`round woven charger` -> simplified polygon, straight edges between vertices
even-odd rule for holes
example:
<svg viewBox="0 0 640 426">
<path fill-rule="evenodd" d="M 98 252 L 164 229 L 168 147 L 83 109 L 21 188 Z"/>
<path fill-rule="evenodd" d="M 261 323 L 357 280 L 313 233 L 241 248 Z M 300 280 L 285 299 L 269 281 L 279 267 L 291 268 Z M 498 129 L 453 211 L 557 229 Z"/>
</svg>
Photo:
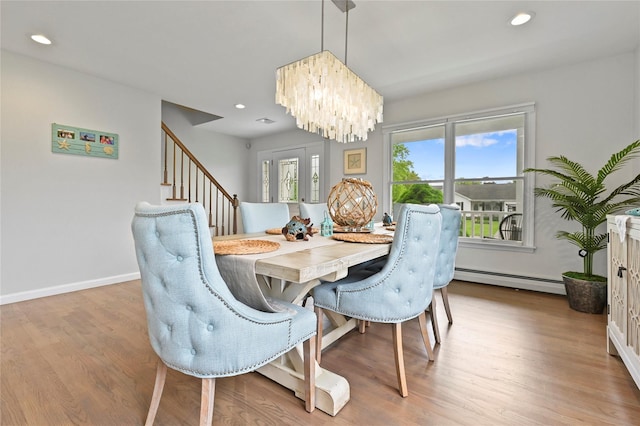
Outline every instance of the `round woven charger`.
<svg viewBox="0 0 640 426">
<path fill-rule="evenodd" d="M 234 255 L 253 254 L 264 253 L 274 251 L 280 247 L 280 243 L 263 240 L 222 240 L 222 241 L 213 241 L 214 251 L 215 255 Z"/>
<path fill-rule="evenodd" d="M 377 234 L 355 233 L 344 233 L 342 234 L 334 234 L 332 238 L 338 240 L 348 242 L 362 243 L 375 244 L 388 244 L 393 242 L 393 236 L 384 234 Z"/>
</svg>

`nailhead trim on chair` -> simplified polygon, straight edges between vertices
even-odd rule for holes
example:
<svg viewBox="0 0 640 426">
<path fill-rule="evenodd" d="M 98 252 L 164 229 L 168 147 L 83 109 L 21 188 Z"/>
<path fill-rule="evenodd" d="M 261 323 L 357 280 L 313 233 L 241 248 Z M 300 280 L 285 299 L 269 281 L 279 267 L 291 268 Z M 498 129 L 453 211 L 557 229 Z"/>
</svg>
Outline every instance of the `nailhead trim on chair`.
<svg viewBox="0 0 640 426">
<path fill-rule="evenodd" d="M 368 290 L 378 286 L 383 283 L 386 279 L 398 266 L 398 260 L 401 259 L 406 250 L 406 246 L 407 240 L 403 238 L 400 250 L 400 255 L 396 257 L 395 261 L 386 275 L 380 278 L 380 281 L 373 284 L 367 287 L 354 290 L 342 290 L 337 297 L 337 303 L 339 306 L 341 293 L 355 293 Z M 359 315 L 353 312 L 344 311 L 345 315 L 354 317 L 359 319 L 377 322 L 381 322 L 381 318 L 376 318 Z M 389 318 L 383 318 L 382 321 L 389 322 L 397 321 L 398 322 L 405 321 L 417 317 L 422 313 L 418 312 L 416 315 L 410 318 L 405 317 Z M 405 230 L 409 225 L 412 214 L 425 214 L 421 212 L 408 211 L 407 218 L 404 224 Z"/>
<path fill-rule="evenodd" d="M 291 334 L 292 320 L 289 318 L 284 320 L 269 322 L 257 322 L 247 318 L 241 314 L 230 305 L 216 292 L 209 285 L 202 266 L 201 247 L 199 243 L 200 239 L 196 223 L 196 218 L 194 212 L 188 209 L 153 214 L 137 213 L 135 214 L 140 217 L 154 218 L 188 213 L 191 218 L 192 223 L 196 237 L 196 252 L 198 269 L 202 283 L 209 292 L 220 301 L 232 312 L 241 319 L 257 324 L 275 324 L 288 323 L 288 347 L 294 346 L 302 342 L 315 335 L 315 331 L 300 338 L 300 339 L 292 343 Z M 284 349 L 276 354 L 261 360 L 246 368 L 219 372 L 214 375 L 202 371 L 181 367 L 165 361 L 166 365 L 176 370 L 193 373 L 199 377 L 206 378 L 221 377 L 227 375 L 234 375 L 254 371 L 261 366 L 277 358 L 291 349 Z M 159 231 L 156 231 L 156 237 L 160 236 Z M 182 258 L 179 254 L 176 258 Z M 172 324 L 167 324 L 170 328 Z M 153 305 L 153 299 L 150 300 Z"/>
</svg>

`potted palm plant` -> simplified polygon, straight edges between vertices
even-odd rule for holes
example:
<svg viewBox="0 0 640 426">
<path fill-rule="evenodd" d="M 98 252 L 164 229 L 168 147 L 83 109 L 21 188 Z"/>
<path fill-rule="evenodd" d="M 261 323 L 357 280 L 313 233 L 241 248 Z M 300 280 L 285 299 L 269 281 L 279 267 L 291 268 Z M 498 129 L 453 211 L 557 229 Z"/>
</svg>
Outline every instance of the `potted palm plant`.
<svg viewBox="0 0 640 426">
<path fill-rule="evenodd" d="M 562 274 L 570 307 L 581 312 L 602 313 L 606 302 L 606 277 L 593 274 L 593 254 L 607 247 L 607 234 L 597 231 L 598 227 L 604 223 L 607 215 L 619 213 L 632 206 L 640 204 L 640 174 L 614 189 L 607 192 L 605 179 L 620 168 L 627 162 L 640 154 L 640 139 L 611 156 L 607 163 L 594 175 L 585 170 L 583 166 L 563 156 L 554 156 L 546 159 L 555 167 L 547 169 L 528 168 L 524 172 L 533 172 L 553 177 L 554 181 L 548 186 L 534 188 L 534 196 L 548 198 L 552 201 L 552 205 L 563 219 L 579 222 L 581 230 L 570 232 L 562 230 L 557 232 L 556 237 L 570 242 L 579 248 L 578 254 L 583 258 L 583 272 L 568 271 Z"/>
</svg>

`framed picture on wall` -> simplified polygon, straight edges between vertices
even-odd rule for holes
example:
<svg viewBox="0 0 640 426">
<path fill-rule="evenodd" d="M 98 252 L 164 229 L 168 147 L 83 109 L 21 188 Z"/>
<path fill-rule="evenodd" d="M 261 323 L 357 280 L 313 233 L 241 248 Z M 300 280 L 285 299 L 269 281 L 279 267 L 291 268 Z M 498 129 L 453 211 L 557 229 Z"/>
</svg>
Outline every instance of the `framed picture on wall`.
<svg viewBox="0 0 640 426">
<path fill-rule="evenodd" d="M 53 153 L 70 154 L 92 157 L 97 157 L 113 159 L 118 159 L 119 145 L 118 134 L 113 133 L 82 128 L 54 123 L 52 123 L 52 138 L 51 147 Z"/>
<path fill-rule="evenodd" d="M 366 148 L 360 148 L 362 149 L 344 150 L 344 175 L 355 174 L 366 174 Z"/>
</svg>

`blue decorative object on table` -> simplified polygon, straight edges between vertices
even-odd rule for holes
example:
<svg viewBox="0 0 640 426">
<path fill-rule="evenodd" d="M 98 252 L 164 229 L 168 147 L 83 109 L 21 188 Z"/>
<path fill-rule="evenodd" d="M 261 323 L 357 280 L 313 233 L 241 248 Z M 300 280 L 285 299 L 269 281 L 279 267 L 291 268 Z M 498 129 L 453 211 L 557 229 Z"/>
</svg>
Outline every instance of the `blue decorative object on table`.
<svg viewBox="0 0 640 426">
<path fill-rule="evenodd" d="M 636 208 L 634 208 L 626 211 L 625 213 L 628 215 L 636 216 L 640 216 L 640 207 Z"/>
<path fill-rule="evenodd" d="M 308 237 L 313 235 L 313 231 L 310 218 L 302 218 L 298 216 L 293 216 L 289 222 L 282 229 L 282 233 L 287 241 L 294 241 L 301 240 L 308 241 Z"/>
<path fill-rule="evenodd" d="M 321 224 L 321 236 L 332 236 L 333 234 L 333 223 L 329 216 L 328 212 L 324 212 L 324 219 Z"/>
<path fill-rule="evenodd" d="M 382 221 L 383 221 L 383 225 L 388 226 L 392 224 L 392 217 L 390 216 L 386 213 L 384 213 Z"/>
</svg>

